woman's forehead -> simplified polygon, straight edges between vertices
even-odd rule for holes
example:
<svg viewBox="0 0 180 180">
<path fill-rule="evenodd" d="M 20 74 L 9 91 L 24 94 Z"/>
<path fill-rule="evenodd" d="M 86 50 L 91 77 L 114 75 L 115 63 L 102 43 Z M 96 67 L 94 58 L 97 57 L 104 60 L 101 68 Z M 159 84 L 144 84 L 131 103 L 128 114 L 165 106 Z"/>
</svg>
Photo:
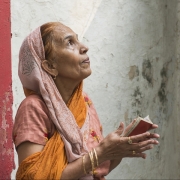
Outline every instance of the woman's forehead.
<svg viewBox="0 0 180 180">
<path fill-rule="evenodd" d="M 60 25 L 56 26 L 53 33 L 56 40 L 59 40 L 57 39 L 62 40 L 63 40 L 68 36 L 72 36 L 77 35 L 72 31 L 73 30 L 68 27 L 62 24 L 58 24 Z"/>
</svg>

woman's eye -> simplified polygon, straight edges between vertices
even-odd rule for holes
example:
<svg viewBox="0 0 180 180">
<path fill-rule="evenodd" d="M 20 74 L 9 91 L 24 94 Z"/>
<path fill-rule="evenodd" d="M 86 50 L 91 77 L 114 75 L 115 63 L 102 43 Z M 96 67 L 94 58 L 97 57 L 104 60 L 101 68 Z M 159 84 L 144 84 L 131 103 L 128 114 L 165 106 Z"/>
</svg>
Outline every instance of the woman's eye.
<svg viewBox="0 0 180 180">
<path fill-rule="evenodd" d="M 68 45 L 72 45 L 73 44 L 71 40 L 69 40 L 68 43 Z"/>
</svg>

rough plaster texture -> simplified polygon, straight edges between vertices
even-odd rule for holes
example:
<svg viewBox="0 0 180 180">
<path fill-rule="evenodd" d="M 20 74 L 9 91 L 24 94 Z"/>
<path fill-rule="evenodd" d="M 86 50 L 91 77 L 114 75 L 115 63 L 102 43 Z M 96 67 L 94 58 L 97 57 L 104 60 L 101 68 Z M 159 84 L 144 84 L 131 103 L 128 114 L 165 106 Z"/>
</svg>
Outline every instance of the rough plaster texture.
<svg viewBox="0 0 180 180">
<path fill-rule="evenodd" d="M 153 122 L 159 125 L 158 133 L 161 135 L 160 144 L 151 151 L 147 153 L 147 159 L 124 159 L 120 165 L 106 178 L 111 179 L 180 179 L 180 160 L 179 155 L 180 141 L 179 132 L 180 124 L 179 120 L 180 114 L 180 99 L 179 95 L 180 83 L 180 73 L 178 73 L 180 61 L 180 42 L 179 38 L 180 22 L 180 1 L 176 0 L 132 0 L 104 0 L 100 1 L 76 0 L 59 1 L 51 0 L 44 1 L 40 0 L 32 1 L 14 0 L 11 2 L 12 10 L 12 47 L 14 110 L 14 116 L 21 100 L 24 98 L 17 74 L 18 53 L 20 45 L 25 36 L 32 30 L 43 23 L 49 21 L 61 21 L 73 28 L 80 36 L 85 44 L 89 46 L 89 53 L 93 73 L 85 82 L 85 89 L 93 100 L 103 125 L 105 135 L 116 129 L 122 120 L 127 125 L 134 118 L 138 115 L 145 116 L 149 114 Z M 14 170 L 12 178 L 16 175 Z"/>
<path fill-rule="evenodd" d="M 177 106 L 178 101 L 177 97 L 178 93 L 177 80 L 179 76 L 177 62 L 177 57 L 178 47 L 176 52 L 178 27 L 179 23 L 177 16 L 179 1 L 155 1 L 141 0 L 111 1 L 106 0 L 102 2 L 92 23 L 85 35 L 85 42 L 91 47 L 90 54 L 91 59 L 93 59 L 92 64 L 93 74 L 86 82 L 86 88 L 94 101 L 101 120 L 103 121 L 104 129 L 106 134 L 114 129 L 119 125 L 119 121 L 123 121 L 127 124 L 138 115 L 145 116 L 149 114 L 153 122 L 159 125 L 158 133 L 161 135 L 160 141 L 160 145 L 150 152 L 146 160 L 124 159 L 120 166 L 113 172 L 109 176 L 109 178 L 126 179 L 180 179 L 179 168 L 179 155 L 177 151 L 179 147 L 178 121 Z M 96 32 L 92 31 L 96 28 Z"/>
</svg>

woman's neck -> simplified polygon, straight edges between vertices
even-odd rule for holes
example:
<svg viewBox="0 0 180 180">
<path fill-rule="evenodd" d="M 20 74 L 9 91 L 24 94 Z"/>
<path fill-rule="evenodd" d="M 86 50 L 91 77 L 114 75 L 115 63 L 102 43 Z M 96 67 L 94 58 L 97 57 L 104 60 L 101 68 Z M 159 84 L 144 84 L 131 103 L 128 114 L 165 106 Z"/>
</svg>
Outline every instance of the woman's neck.
<svg viewBox="0 0 180 180">
<path fill-rule="evenodd" d="M 62 98 L 66 104 L 67 104 L 75 90 L 79 84 L 79 83 L 70 82 L 66 81 L 61 81 L 55 80 L 55 85 L 56 83 L 57 88 L 59 91 L 62 97 Z"/>
</svg>

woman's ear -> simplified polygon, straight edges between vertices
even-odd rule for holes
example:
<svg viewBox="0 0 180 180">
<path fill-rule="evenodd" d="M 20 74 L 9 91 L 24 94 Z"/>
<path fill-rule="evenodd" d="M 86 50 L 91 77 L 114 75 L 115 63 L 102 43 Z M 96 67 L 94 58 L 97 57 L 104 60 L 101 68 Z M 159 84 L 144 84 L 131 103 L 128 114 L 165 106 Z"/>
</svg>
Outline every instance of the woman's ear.
<svg viewBox="0 0 180 180">
<path fill-rule="evenodd" d="M 54 63 L 50 62 L 47 60 L 43 60 L 41 63 L 43 69 L 48 73 L 54 77 L 56 77 L 58 74 L 58 72 Z"/>
</svg>

